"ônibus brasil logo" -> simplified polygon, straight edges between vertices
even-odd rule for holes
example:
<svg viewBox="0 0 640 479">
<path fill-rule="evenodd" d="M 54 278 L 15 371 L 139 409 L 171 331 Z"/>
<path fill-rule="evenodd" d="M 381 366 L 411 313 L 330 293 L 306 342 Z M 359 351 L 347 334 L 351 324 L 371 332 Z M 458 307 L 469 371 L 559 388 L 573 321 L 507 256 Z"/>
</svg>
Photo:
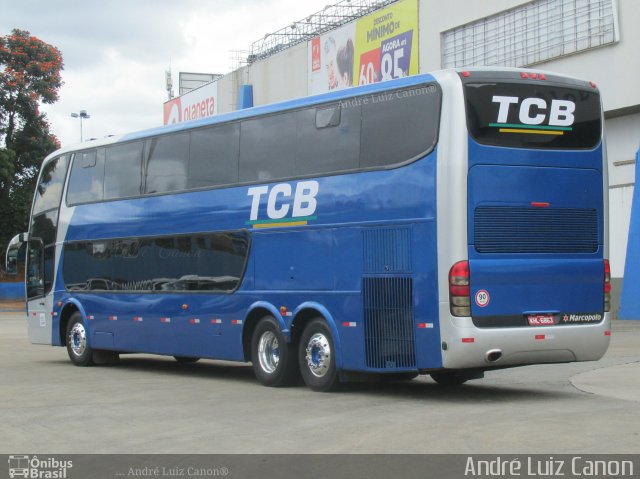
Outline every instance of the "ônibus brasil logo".
<svg viewBox="0 0 640 479">
<path fill-rule="evenodd" d="M 10 455 L 8 459 L 9 476 L 11 479 L 19 477 L 34 479 L 64 479 L 68 478 L 68 470 L 74 466 L 72 460 L 61 460 L 51 457 L 43 458 L 39 458 L 35 455 L 32 457 L 28 455 Z"/>
<path fill-rule="evenodd" d="M 550 106 L 544 99 L 535 97 L 531 98 L 524 98 L 521 102 L 519 97 L 494 95 L 492 99 L 493 103 L 499 103 L 497 122 L 488 124 L 489 126 L 499 128 L 499 133 L 517 133 L 560 136 L 573 130 L 572 126 L 575 120 L 574 114 L 576 107 L 574 101 L 555 99 L 551 100 Z M 519 123 L 508 123 L 511 105 L 519 105 L 518 114 Z"/>
</svg>

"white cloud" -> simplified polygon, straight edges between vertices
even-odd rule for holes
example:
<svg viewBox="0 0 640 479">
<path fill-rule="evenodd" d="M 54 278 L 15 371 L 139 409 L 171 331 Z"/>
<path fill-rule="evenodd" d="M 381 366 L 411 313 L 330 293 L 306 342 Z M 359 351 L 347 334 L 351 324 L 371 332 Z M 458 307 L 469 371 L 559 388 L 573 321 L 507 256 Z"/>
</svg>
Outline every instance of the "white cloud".
<svg viewBox="0 0 640 479">
<path fill-rule="evenodd" d="M 249 50 L 253 41 L 323 8 L 330 0 L 310 0 L 303 2 L 292 0 L 258 0 L 204 2 L 196 0 L 173 2 L 162 0 L 113 0 L 109 2 L 79 2 L 68 0 L 49 2 L 24 0 L 7 8 L 0 7 L 0 35 L 6 35 L 14 28 L 29 30 L 32 34 L 62 50 L 65 67 L 59 101 L 53 105 L 44 105 L 52 130 L 64 145 L 78 142 L 80 137 L 80 122 L 69 115 L 82 109 L 87 110 L 91 118 L 83 122 L 84 138 L 101 137 L 162 125 L 162 106 L 166 98 L 164 71 L 171 65 L 177 90 L 177 72 L 229 73 L 231 66 L 230 50 Z"/>
</svg>

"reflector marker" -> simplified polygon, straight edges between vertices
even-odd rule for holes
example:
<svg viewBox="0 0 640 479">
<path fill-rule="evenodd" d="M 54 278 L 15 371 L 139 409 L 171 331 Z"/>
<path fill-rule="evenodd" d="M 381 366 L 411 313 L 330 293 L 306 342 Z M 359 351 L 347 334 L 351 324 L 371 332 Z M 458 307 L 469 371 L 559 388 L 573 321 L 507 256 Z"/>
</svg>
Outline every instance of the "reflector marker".
<svg viewBox="0 0 640 479">
<path fill-rule="evenodd" d="M 604 332 L 604 335 L 607 336 L 611 336 L 612 332 L 609 330 L 608 330 Z"/>
<path fill-rule="evenodd" d="M 171 318 L 167 317 L 161 317 L 160 320 L 161 323 L 169 323 L 171 322 Z"/>
<path fill-rule="evenodd" d="M 110 315 L 109 317 L 108 315 L 108 320 L 113 321 L 117 321 L 118 317 L 114 315 Z"/>
<path fill-rule="evenodd" d="M 133 316 L 133 321 L 136 322 L 141 322 L 143 321 L 143 317 L 139 316 L 135 316 L 134 318 Z"/>
<path fill-rule="evenodd" d="M 343 327 L 357 327 L 357 323 L 355 322 L 350 322 L 346 321 L 342 323 Z"/>
<path fill-rule="evenodd" d="M 234 325 L 242 325 L 243 323 L 243 321 L 238 319 L 233 319 L 235 320 L 231 320 L 231 324 Z"/>
<path fill-rule="evenodd" d="M 87 320 L 93 320 L 96 318 L 92 315 L 87 315 Z"/>
<path fill-rule="evenodd" d="M 549 207 L 550 205 L 550 203 L 546 202 L 532 202 L 530 203 L 532 207 Z"/>
<path fill-rule="evenodd" d="M 222 324 L 222 319 L 211 319 L 211 324 Z"/>
<path fill-rule="evenodd" d="M 537 334 L 539 335 L 535 335 L 535 340 L 545 340 L 546 336 L 543 334 Z"/>
<path fill-rule="evenodd" d="M 189 323 L 192 324 L 200 324 L 200 319 L 198 318 L 190 318 Z"/>
<path fill-rule="evenodd" d="M 467 337 L 469 338 L 463 338 L 461 339 L 462 343 L 473 343 L 475 342 L 475 338 L 471 337 Z"/>
<path fill-rule="evenodd" d="M 434 324 L 432 323 L 418 323 L 418 328 L 421 329 L 432 329 L 434 328 Z"/>
<path fill-rule="evenodd" d="M 53 317 L 55 317 L 59 314 L 57 312 L 53 312 L 52 310 L 51 315 Z"/>
</svg>

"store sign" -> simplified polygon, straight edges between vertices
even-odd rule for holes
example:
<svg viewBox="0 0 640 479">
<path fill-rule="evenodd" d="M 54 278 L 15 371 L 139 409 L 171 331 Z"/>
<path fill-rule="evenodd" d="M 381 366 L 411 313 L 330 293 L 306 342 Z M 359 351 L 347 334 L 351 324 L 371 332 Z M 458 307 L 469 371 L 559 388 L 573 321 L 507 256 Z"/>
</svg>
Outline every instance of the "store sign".
<svg viewBox="0 0 640 479">
<path fill-rule="evenodd" d="M 169 101 L 164 104 L 164 125 L 167 125 L 186 121 L 195 120 L 214 115 L 218 113 L 218 87 L 217 82 L 212 82 Z"/>
</svg>

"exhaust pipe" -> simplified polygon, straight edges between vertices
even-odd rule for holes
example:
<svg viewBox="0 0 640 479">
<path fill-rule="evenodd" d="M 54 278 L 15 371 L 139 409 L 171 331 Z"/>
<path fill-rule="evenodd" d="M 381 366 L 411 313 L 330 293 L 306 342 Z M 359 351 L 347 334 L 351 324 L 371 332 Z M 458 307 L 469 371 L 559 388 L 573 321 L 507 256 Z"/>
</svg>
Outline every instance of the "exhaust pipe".
<svg viewBox="0 0 640 479">
<path fill-rule="evenodd" d="M 502 351 L 498 349 L 494 349 L 487 351 L 485 355 L 485 360 L 490 363 L 494 363 L 498 361 L 502 356 Z"/>
</svg>

